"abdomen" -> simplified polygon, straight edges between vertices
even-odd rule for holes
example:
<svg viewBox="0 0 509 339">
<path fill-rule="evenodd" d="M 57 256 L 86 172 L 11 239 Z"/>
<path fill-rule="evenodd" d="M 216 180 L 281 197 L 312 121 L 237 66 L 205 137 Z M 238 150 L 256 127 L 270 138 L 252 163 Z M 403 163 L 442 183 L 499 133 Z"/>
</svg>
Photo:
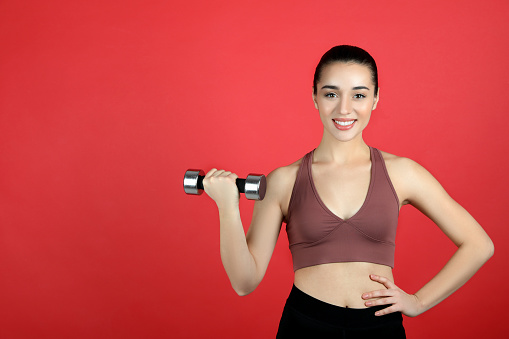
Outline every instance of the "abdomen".
<svg viewBox="0 0 509 339">
<path fill-rule="evenodd" d="M 343 307 L 356 308 L 366 308 L 365 301 L 360 297 L 364 293 L 376 290 L 385 289 L 385 286 L 370 279 L 368 275 L 373 274 L 386 277 L 393 282 L 392 269 L 388 266 L 363 262 L 347 262 L 345 263 L 335 263 L 318 265 L 307 267 L 300 269 L 295 272 L 295 284 L 297 288 L 309 295 L 324 302 Z"/>
</svg>

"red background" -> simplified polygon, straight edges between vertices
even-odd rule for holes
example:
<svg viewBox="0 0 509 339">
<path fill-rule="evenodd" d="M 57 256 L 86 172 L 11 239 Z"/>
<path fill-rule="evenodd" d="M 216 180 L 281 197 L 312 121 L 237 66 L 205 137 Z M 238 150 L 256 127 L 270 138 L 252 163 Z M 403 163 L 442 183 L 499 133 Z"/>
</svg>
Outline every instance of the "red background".
<svg viewBox="0 0 509 339">
<path fill-rule="evenodd" d="M 505 1 L 241 1 L 4 1 L 0 2 L 0 338 L 274 338 L 283 305 L 292 284 L 292 267 L 284 227 L 264 280 L 254 294 L 241 298 L 233 292 L 220 261 L 217 211 L 211 199 L 184 195 L 181 182 L 186 168 L 228 168 L 245 177 L 249 172 L 267 172 L 292 162 L 318 145 L 323 128 L 311 100 L 312 73 L 322 53 L 335 44 L 354 44 L 367 49 L 376 58 L 380 72 L 380 102 L 364 135 L 367 142 L 377 148 L 414 159 L 429 169 L 446 188 L 483 226 L 495 242 L 495 256 L 462 288 L 439 306 L 416 318 L 404 318 L 409 338 L 449 338 L 502 337 L 506 326 L 503 305 L 508 278 L 507 177 L 508 116 L 507 112 L 509 3 Z M 402 210 L 397 241 L 395 279 L 402 288 L 413 293 L 435 274 L 453 252 L 455 247 L 434 225 L 410 206 Z M 246 228 L 249 223 L 253 203 L 242 198 L 241 208 Z"/>
</svg>

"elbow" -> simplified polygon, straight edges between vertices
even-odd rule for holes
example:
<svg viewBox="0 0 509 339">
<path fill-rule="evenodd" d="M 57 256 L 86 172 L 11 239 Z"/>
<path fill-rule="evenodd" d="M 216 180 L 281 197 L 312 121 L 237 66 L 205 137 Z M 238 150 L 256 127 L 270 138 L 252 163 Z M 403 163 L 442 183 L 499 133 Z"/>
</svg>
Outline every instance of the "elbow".
<svg viewBox="0 0 509 339">
<path fill-rule="evenodd" d="M 492 241 L 488 235 L 485 234 L 476 238 L 472 238 L 468 241 L 458 246 L 463 247 L 469 251 L 475 260 L 480 262 L 481 265 L 488 261 L 492 257 L 494 253 L 494 245 Z"/>
<path fill-rule="evenodd" d="M 476 246 L 476 252 L 481 259 L 485 262 L 489 260 L 494 254 L 494 245 L 491 239 L 487 236 L 486 237 L 486 238 Z"/>
<path fill-rule="evenodd" d="M 233 270 L 227 270 L 227 274 L 229 278 L 231 286 L 236 293 L 240 296 L 246 296 L 253 292 L 257 287 L 261 281 L 263 276 L 261 276 L 257 273 L 255 269 L 239 269 Z"/>
<path fill-rule="evenodd" d="M 256 289 L 257 285 L 258 284 L 243 283 L 245 284 L 233 284 L 232 282 L 232 287 L 239 297 L 240 296 L 246 296 L 253 292 Z"/>
<path fill-rule="evenodd" d="M 494 254 L 494 245 L 491 239 L 488 238 L 488 242 L 486 251 L 487 255 L 487 260 L 493 256 Z"/>
<path fill-rule="evenodd" d="M 238 296 L 242 296 L 241 297 L 249 295 L 252 291 L 250 290 L 244 290 L 238 289 L 234 289 Z"/>
<path fill-rule="evenodd" d="M 245 288 L 233 287 L 234 291 L 238 294 L 236 295 L 243 297 L 248 295 L 254 291 L 254 288 Z"/>
</svg>

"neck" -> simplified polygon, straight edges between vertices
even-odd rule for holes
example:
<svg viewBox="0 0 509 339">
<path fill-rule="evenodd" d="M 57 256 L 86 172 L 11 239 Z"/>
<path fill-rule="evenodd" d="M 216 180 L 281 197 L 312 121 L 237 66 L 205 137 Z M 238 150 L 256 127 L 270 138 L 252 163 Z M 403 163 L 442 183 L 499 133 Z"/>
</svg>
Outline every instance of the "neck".
<svg viewBox="0 0 509 339">
<path fill-rule="evenodd" d="M 362 134 L 359 135 L 354 139 L 347 141 L 340 141 L 330 136 L 325 132 L 321 141 L 314 153 L 314 157 L 317 161 L 332 162 L 342 165 L 350 163 L 357 160 L 361 157 L 369 156 L 369 148 L 362 138 Z"/>
</svg>

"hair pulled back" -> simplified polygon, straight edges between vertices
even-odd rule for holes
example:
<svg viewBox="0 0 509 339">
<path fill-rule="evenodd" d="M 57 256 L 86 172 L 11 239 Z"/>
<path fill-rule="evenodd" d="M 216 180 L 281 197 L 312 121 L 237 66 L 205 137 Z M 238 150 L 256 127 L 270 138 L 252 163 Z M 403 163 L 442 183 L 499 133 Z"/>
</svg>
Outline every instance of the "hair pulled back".
<svg viewBox="0 0 509 339">
<path fill-rule="evenodd" d="M 321 74 L 323 68 L 335 62 L 354 63 L 367 66 L 371 72 L 373 82 L 375 86 L 374 93 L 376 97 L 378 93 L 378 76 L 377 67 L 374 59 L 368 52 L 361 48 L 355 46 L 345 45 L 340 45 L 332 48 L 325 53 L 321 58 L 315 70 L 313 82 L 313 90 L 315 95 L 317 92 L 317 84 L 320 80 Z"/>
</svg>

